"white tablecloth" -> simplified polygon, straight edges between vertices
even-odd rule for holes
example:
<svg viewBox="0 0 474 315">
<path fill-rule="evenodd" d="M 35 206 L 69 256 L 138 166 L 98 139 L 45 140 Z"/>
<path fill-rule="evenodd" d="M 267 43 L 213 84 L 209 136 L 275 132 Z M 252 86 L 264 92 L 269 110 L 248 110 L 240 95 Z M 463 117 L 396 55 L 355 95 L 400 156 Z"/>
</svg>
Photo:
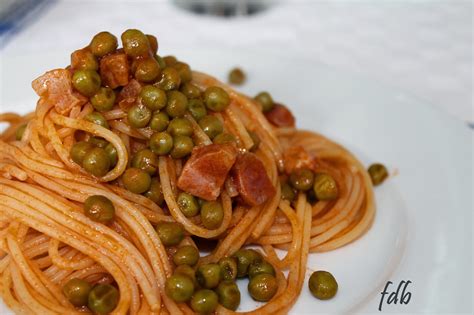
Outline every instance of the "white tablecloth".
<svg viewBox="0 0 474 315">
<path fill-rule="evenodd" d="M 182 50 L 198 46 L 211 49 L 216 45 L 230 47 L 236 50 L 265 48 L 287 54 L 309 56 L 314 59 L 351 72 L 356 72 L 395 87 L 419 97 L 464 121 L 474 122 L 472 99 L 472 1 L 315 1 L 282 0 L 260 14 L 246 17 L 226 18 L 198 15 L 181 10 L 170 1 L 131 1 L 58 1 L 27 25 L 8 42 L 0 54 L 32 53 L 55 50 L 67 53 L 88 43 L 92 35 L 101 30 L 108 30 L 118 35 L 126 28 L 138 28 L 157 35 L 164 53 L 172 53 L 175 48 Z"/>
</svg>

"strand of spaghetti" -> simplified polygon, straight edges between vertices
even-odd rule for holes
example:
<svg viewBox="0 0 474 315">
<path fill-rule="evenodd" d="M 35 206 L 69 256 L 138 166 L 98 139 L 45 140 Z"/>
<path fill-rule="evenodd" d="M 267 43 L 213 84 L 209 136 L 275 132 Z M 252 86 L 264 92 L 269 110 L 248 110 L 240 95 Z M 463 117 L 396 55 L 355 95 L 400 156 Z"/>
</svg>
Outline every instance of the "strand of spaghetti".
<svg viewBox="0 0 474 315">
<path fill-rule="evenodd" d="M 254 144 L 254 143 L 247 130 L 242 122 L 233 111 L 232 107 L 235 106 L 234 101 L 231 101 L 230 107 L 229 105 L 224 112 L 224 114 L 228 120 L 232 125 L 238 133 L 238 136 L 242 143 L 245 149 L 249 150 Z"/>
<path fill-rule="evenodd" d="M 113 120 L 108 122 L 111 128 L 115 129 L 122 133 L 126 134 L 131 137 L 139 139 L 146 139 L 146 137 L 144 136 L 135 129 L 132 128 L 124 122 L 122 121 L 117 120 Z"/>
<path fill-rule="evenodd" d="M 159 159 L 159 168 L 160 180 L 164 196 L 170 212 L 177 222 L 178 222 L 190 233 L 197 236 L 205 238 L 211 238 L 222 234 L 228 227 L 230 223 L 232 215 L 232 209 L 230 197 L 224 192 L 221 195 L 222 202 L 224 210 L 224 216 L 221 225 L 216 229 L 212 230 L 206 229 L 196 225 L 186 218 L 179 208 L 171 188 L 170 177 L 168 173 L 168 164 L 170 163 L 168 158 L 161 156 Z"/>
<path fill-rule="evenodd" d="M 70 113 L 68 117 L 75 119 L 82 119 L 87 115 L 93 112 L 94 108 L 88 103 L 82 109 L 78 106 L 73 108 Z M 65 127 L 58 130 L 58 136 L 62 139 L 70 136 L 73 135 L 76 130 L 72 128 Z M 78 109 L 78 112 L 74 112 L 74 109 Z"/>
<path fill-rule="evenodd" d="M 26 155 L 35 160 L 41 163 L 60 168 L 64 168 L 64 164 L 60 162 L 52 159 L 48 156 L 43 155 L 36 152 L 31 149 L 30 147 L 26 146 L 20 146 L 16 143 L 12 143 L 12 145 L 17 147 L 19 149 Z"/>
<path fill-rule="evenodd" d="M 251 207 L 242 219 L 227 235 L 217 246 L 211 254 L 205 257 L 201 258 L 203 264 L 205 263 L 214 262 L 219 260 L 223 257 L 236 251 L 235 248 L 237 247 L 239 248 L 243 245 L 251 231 L 250 227 L 260 212 L 262 208 L 258 207 Z"/>
<path fill-rule="evenodd" d="M 44 117 L 45 119 L 47 113 L 54 107 L 54 104 L 46 102 L 43 98 L 40 98 L 37 103 L 36 109 L 35 112 L 36 114 L 37 128 L 40 133 L 43 134 L 44 128 Z"/>
<path fill-rule="evenodd" d="M 9 267 L 6 271 L 2 271 L 2 275 L 1 280 L 2 284 L 0 288 L 1 295 L 6 305 L 16 314 L 32 314 L 27 308 L 26 304 L 22 304 L 12 295 L 11 288 L 12 284 L 12 279 Z"/>
<path fill-rule="evenodd" d="M 311 207 L 309 203 L 306 203 L 305 199 L 305 207 L 303 221 L 303 228 L 302 241 L 301 256 L 299 262 L 299 278 L 298 278 L 296 291 L 294 297 L 290 303 L 286 303 L 282 311 L 286 313 L 293 306 L 296 301 L 296 297 L 300 295 L 301 291 L 305 278 L 306 268 L 309 249 L 311 212 Z"/>
<path fill-rule="evenodd" d="M 290 221 L 292 230 L 291 239 L 286 242 L 291 242 L 286 255 L 281 261 L 279 261 L 280 268 L 285 268 L 291 264 L 295 259 L 298 249 L 301 245 L 300 242 L 300 238 L 297 236 L 301 234 L 303 229 L 293 209 L 289 205 L 287 201 L 281 201 L 279 207 L 287 217 Z M 263 237 L 258 241 L 262 240 L 262 243 L 265 244 L 263 238 Z M 271 241 L 270 244 L 274 244 Z"/>
<path fill-rule="evenodd" d="M 0 141 L 0 153 L 12 160 L 26 168 L 31 169 L 37 172 L 41 172 L 46 175 L 54 177 L 62 178 L 71 180 L 75 177 L 68 171 L 50 165 L 44 164 L 40 162 L 34 160 L 25 155 L 21 150 L 5 143 L 6 142 Z"/>
<path fill-rule="evenodd" d="M 16 113 L 11 112 L 8 112 L 0 114 L 0 122 L 5 122 L 12 123 L 17 122 L 22 120 L 22 116 Z"/>
<path fill-rule="evenodd" d="M 59 284 L 60 280 L 73 272 L 73 270 L 62 269 L 57 266 L 58 265 L 52 264 L 43 272 L 45 276 L 46 276 L 54 283 Z M 80 253 L 74 249 L 70 249 L 64 254 L 64 258 L 69 260 L 73 262 L 80 261 L 78 258 L 80 257 Z"/>
<path fill-rule="evenodd" d="M 59 136 L 58 135 L 54 126 L 49 117 L 45 117 L 45 125 L 48 138 L 56 153 L 64 164 L 69 168 L 75 171 L 79 172 L 83 169 L 77 164 L 71 160 L 69 151 L 64 147 Z"/>
<path fill-rule="evenodd" d="M 268 227 L 272 224 L 281 196 L 281 188 L 278 182 L 278 173 L 276 167 L 276 165 L 270 155 L 271 153 L 267 147 L 262 146 L 259 152 L 259 157 L 264 161 L 264 165 L 266 166 L 268 174 L 272 181 L 274 187 L 276 187 L 276 193 L 273 198 L 269 204 L 261 213 L 259 220 L 260 224 L 252 231 L 252 239 L 258 239 Z"/>
<path fill-rule="evenodd" d="M 62 269 L 71 270 L 75 270 L 85 268 L 91 266 L 95 261 L 87 257 L 84 259 L 77 261 L 72 261 L 68 259 L 65 259 L 60 256 L 58 251 L 59 243 L 58 239 L 50 239 L 50 245 L 49 243 L 48 253 L 54 265 L 55 265 Z"/>
<path fill-rule="evenodd" d="M 126 151 L 128 154 L 129 157 L 131 155 L 131 151 L 130 138 L 127 134 L 123 133 L 116 129 L 112 129 L 113 132 L 118 134 L 122 142 L 126 149 Z"/>
<path fill-rule="evenodd" d="M 8 177 L 13 178 L 13 177 L 16 178 L 21 181 L 25 181 L 27 177 L 27 174 L 22 170 L 14 165 L 2 163 L 0 161 L 0 171 L 5 172 Z"/>
<path fill-rule="evenodd" d="M 212 144 L 212 142 L 205 132 L 202 129 L 190 113 L 186 113 L 185 116 L 186 119 L 189 120 L 193 128 L 193 138 L 196 144 L 199 145 L 207 145 Z"/>
<path fill-rule="evenodd" d="M 160 218 L 165 216 L 162 208 L 154 202 L 147 198 L 141 195 L 135 194 L 127 190 L 117 186 L 113 185 L 107 185 L 105 186 L 114 192 L 118 195 L 127 200 L 137 204 L 150 210 L 162 215 Z"/>
<path fill-rule="evenodd" d="M 121 119 L 127 117 L 127 113 L 125 112 L 120 108 L 116 108 L 109 111 L 102 113 L 102 114 L 106 120 L 114 120 Z"/>
<path fill-rule="evenodd" d="M 34 126 L 37 128 L 32 128 L 32 131 L 29 144 L 30 144 L 34 151 L 45 158 L 53 160 L 47 152 L 43 144 L 40 139 L 37 126 Z M 58 161 L 54 161 L 60 164 L 61 166 L 55 165 L 52 166 L 62 167 L 62 164 L 62 163 Z M 34 119 L 34 124 L 37 124 L 37 119 Z"/>
<path fill-rule="evenodd" d="M 126 149 L 121 140 L 118 136 L 109 130 L 96 124 L 92 123 L 82 120 L 77 120 L 62 116 L 54 112 L 49 115 L 55 124 L 86 131 L 91 133 L 97 136 L 104 138 L 112 144 L 115 148 L 117 152 L 118 161 L 115 167 L 104 176 L 99 179 L 102 181 L 110 181 L 115 179 L 119 177 L 124 171 L 127 165 L 128 161 L 128 157 Z"/>
<path fill-rule="evenodd" d="M 246 208 L 242 206 L 237 206 L 233 211 L 232 219 L 230 224 L 229 227 L 233 227 L 239 223 L 243 216 L 246 210 Z"/>
<path fill-rule="evenodd" d="M 143 128 L 139 128 L 135 130 L 146 139 L 150 139 L 154 132 L 150 127 L 147 127 Z"/>
<path fill-rule="evenodd" d="M 100 273 L 104 273 L 108 271 L 101 266 L 96 264 L 96 265 L 91 266 L 80 270 L 77 270 L 70 274 L 66 277 L 65 278 L 60 280 L 60 285 L 62 285 L 74 278 L 80 278 L 82 279 L 90 275 Z"/>
</svg>

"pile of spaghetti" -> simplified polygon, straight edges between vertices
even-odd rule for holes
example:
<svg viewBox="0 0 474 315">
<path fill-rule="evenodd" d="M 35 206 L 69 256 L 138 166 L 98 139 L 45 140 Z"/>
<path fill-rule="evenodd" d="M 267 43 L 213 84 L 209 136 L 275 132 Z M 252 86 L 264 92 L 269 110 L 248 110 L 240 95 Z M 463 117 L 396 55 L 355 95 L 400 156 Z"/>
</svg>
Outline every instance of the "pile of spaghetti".
<svg viewBox="0 0 474 315">
<path fill-rule="evenodd" d="M 118 48 L 117 40 L 111 33 L 103 32 L 95 36 L 90 45 L 72 53 L 70 67 L 50 71 L 33 81 L 33 88 L 40 97 L 34 112 L 23 116 L 13 113 L 0 114 L 0 121 L 10 125 L 0 134 L 0 293 L 5 304 L 17 314 L 73 314 L 94 311 L 71 302 L 64 293 L 63 286 L 73 279 L 82 279 L 93 285 L 106 284 L 118 289 L 113 314 L 190 314 L 195 310 L 189 301 L 183 302 L 166 293 L 165 286 L 177 267 L 172 256 L 183 246 L 197 246 L 205 239 L 212 240 L 213 247 L 208 255 L 202 256 L 192 268 L 219 262 L 249 245 L 274 268 L 277 290 L 269 300 L 249 314 L 286 314 L 296 301 L 304 283 L 308 253 L 332 250 L 356 240 L 370 227 L 375 212 L 372 185 L 365 169 L 346 149 L 319 134 L 295 129 L 292 113 L 283 105 L 274 103 L 268 93 L 256 100 L 239 93 L 208 75 L 190 70 L 188 65 L 170 56 L 163 58 L 159 56 L 156 38 L 136 30 L 129 30 L 122 34 L 123 48 Z M 85 202 L 92 196 L 102 196 L 112 203 L 113 210 L 104 221 L 100 214 L 85 211 Z M 176 242 L 162 241 L 158 227 L 164 223 L 179 227 L 183 232 Z M 207 203 L 218 209 L 205 219 L 203 209 Z M 227 314 L 235 312 L 219 304 L 215 309 L 216 314 Z M 333 189 L 331 194 L 318 196 L 318 189 Z M 190 204 L 197 206 L 193 214 L 186 211 Z"/>
</svg>

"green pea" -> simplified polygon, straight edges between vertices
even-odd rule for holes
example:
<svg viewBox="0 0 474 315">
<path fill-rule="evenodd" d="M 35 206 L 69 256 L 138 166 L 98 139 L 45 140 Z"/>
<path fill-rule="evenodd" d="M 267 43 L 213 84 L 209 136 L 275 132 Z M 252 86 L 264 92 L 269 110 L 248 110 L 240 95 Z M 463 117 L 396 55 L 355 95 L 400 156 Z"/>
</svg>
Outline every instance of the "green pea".
<svg viewBox="0 0 474 315">
<path fill-rule="evenodd" d="M 328 174 L 320 173 L 315 176 L 313 189 L 316 196 L 318 200 L 327 201 L 336 199 L 338 196 L 338 189 L 336 181 Z"/>
<path fill-rule="evenodd" d="M 187 109 L 188 105 L 188 101 L 185 95 L 182 93 L 178 91 L 170 91 L 167 95 L 167 103 L 166 110 L 167 114 L 171 117 L 179 117 L 184 115 Z"/>
<path fill-rule="evenodd" d="M 293 187 L 298 190 L 302 191 L 306 191 L 310 189 L 313 185 L 314 181 L 314 173 L 310 170 L 306 168 L 300 168 L 302 169 L 297 169 L 292 172 L 290 176 L 290 182 Z"/>
<path fill-rule="evenodd" d="M 218 135 L 223 132 L 223 123 L 216 117 L 211 115 L 207 115 L 198 121 L 199 125 L 204 132 L 212 139 Z"/>
<path fill-rule="evenodd" d="M 190 245 L 186 245 L 181 247 L 180 247 L 173 256 L 173 262 L 177 265 L 187 265 L 192 266 L 196 265 L 199 260 L 200 257 L 199 252 L 196 247 Z"/>
<path fill-rule="evenodd" d="M 254 152 L 255 151 L 258 149 L 261 142 L 261 140 L 257 133 L 256 133 L 252 131 L 248 131 L 249 134 L 252 139 L 253 143 L 252 148 L 251 146 L 250 151 Z"/>
<path fill-rule="evenodd" d="M 138 81 L 147 83 L 155 81 L 161 75 L 161 70 L 157 61 L 153 58 L 147 58 L 136 61 L 136 66 L 134 74 L 135 77 Z"/>
<path fill-rule="evenodd" d="M 231 256 L 236 259 L 237 263 L 237 277 L 240 278 L 245 277 L 248 273 L 248 269 L 250 265 L 251 264 L 255 262 L 262 261 L 262 256 L 256 251 L 252 249 L 240 249 Z"/>
<path fill-rule="evenodd" d="M 148 55 L 150 51 L 150 45 L 147 36 L 140 31 L 135 29 L 128 29 L 121 35 L 121 39 L 123 44 L 123 48 L 126 54 L 132 57 L 144 57 Z"/>
<path fill-rule="evenodd" d="M 259 103 L 261 104 L 263 113 L 264 112 L 267 112 L 274 108 L 274 102 L 271 95 L 267 92 L 261 92 L 255 96 L 255 100 Z"/>
<path fill-rule="evenodd" d="M 71 147 L 70 154 L 71 157 L 74 162 L 80 165 L 82 165 L 84 158 L 89 151 L 95 147 L 90 143 L 83 141 L 81 141 L 76 143 Z"/>
<path fill-rule="evenodd" d="M 103 148 L 105 149 L 109 142 L 103 138 L 101 137 L 93 136 L 89 138 L 88 142 L 91 144 L 96 147 Z"/>
<path fill-rule="evenodd" d="M 214 201 L 208 201 L 203 204 L 201 211 L 201 220 L 203 225 L 208 229 L 215 229 L 219 227 L 222 223 L 224 217 L 224 213 L 223 208 L 220 202 Z"/>
<path fill-rule="evenodd" d="M 181 274 L 174 274 L 166 280 L 165 287 L 165 291 L 168 296 L 172 299 L 177 302 L 185 302 L 190 300 L 194 292 L 194 284 L 192 280 L 188 276 Z"/>
<path fill-rule="evenodd" d="M 232 281 L 224 281 L 219 284 L 216 290 L 219 299 L 219 303 L 226 308 L 234 311 L 239 307 L 241 298 L 240 291 L 236 283 Z"/>
<path fill-rule="evenodd" d="M 191 99 L 200 98 L 201 94 L 201 90 L 195 85 L 189 82 L 185 82 L 187 83 L 182 84 L 180 90 L 188 99 Z"/>
<path fill-rule="evenodd" d="M 158 43 L 157 39 L 154 35 L 148 34 L 146 34 L 150 47 L 151 50 L 153 54 L 156 54 L 158 49 Z"/>
<path fill-rule="evenodd" d="M 180 76 L 182 84 L 183 83 L 191 81 L 192 77 L 192 74 L 190 66 L 188 64 L 181 62 L 177 62 L 171 66 L 176 69 Z"/>
<path fill-rule="evenodd" d="M 173 148 L 170 153 L 171 157 L 175 159 L 179 159 L 184 157 L 190 154 L 191 153 L 194 146 L 193 140 L 190 137 L 186 136 L 176 135 L 178 136 L 173 137 Z"/>
<path fill-rule="evenodd" d="M 179 265 L 175 268 L 174 273 L 175 274 L 179 274 L 187 276 L 191 279 L 195 285 L 196 286 L 197 284 L 195 276 L 195 272 L 194 268 L 189 265 L 186 265 L 182 264 L 184 265 Z"/>
<path fill-rule="evenodd" d="M 272 265 L 266 261 L 262 260 L 262 261 L 253 262 L 253 263 L 249 265 L 248 274 L 250 279 L 260 274 L 269 274 L 275 276 L 276 274 L 274 269 Z"/>
<path fill-rule="evenodd" d="M 94 36 L 89 46 L 93 54 L 98 57 L 102 57 L 107 54 L 114 52 L 117 48 L 118 44 L 117 39 L 113 34 L 104 31 L 99 33 Z"/>
<path fill-rule="evenodd" d="M 213 143 L 218 144 L 231 144 L 236 143 L 236 137 L 233 135 L 232 134 L 223 132 L 224 133 L 222 133 L 218 135 L 213 139 Z"/>
<path fill-rule="evenodd" d="M 287 200 L 290 202 L 291 202 L 295 199 L 296 195 L 296 193 L 294 189 L 287 183 L 283 183 L 285 184 L 281 184 L 281 195 L 282 199 Z"/>
<path fill-rule="evenodd" d="M 254 300 L 262 302 L 266 302 L 270 300 L 276 293 L 278 288 L 278 284 L 276 279 L 273 275 L 269 274 L 259 274 L 254 277 L 250 279 L 248 286 L 249 293 Z"/>
<path fill-rule="evenodd" d="M 114 286 L 107 284 L 97 284 L 91 291 L 88 297 L 88 306 L 90 310 L 97 314 L 107 314 L 113 311 L 116 307 L 118 303 L 119 299 L 119 292 Z"/>
<path fill-rule="evenodd" d="M 192 217 L 198 214 L 199 212 L 199 205 L 196 199 L 193 195 L 183 192 L 182 192 L 178 195 L 177 202 L 179 207 L 182 213 L 187 217 Z"/>
<path fill-rule="evenodd" d="M 169 153 L 172 149 L 173 147 L 173 141 L 174 141 L 170 134 L 166 132 L 158 132 L 160 133 L 155 133 L 151 136 L 150 141 L 150 148 L 155 154 L 160 155 L 165 155 Z"/>
<path fill-rule="evenodd" d="M 140 169 L 146 172 L 151 175 L 153 175 L 157 172 L 158 166 L 158 157 L 149 149 L 143 149 L 135 153 L 135 154 L 132 159 L 132 164 L 131 162 L 132 167 Z"/>
<path fill-rule="evenodd" d="M 308 284 L 309 289 L 312 295 L 317 298 L 323 300 L 330 299 L 336 295 L 338 288 L 338 284 L 336 280 L 332 274 L 328 272 L 324 271 L 317 271 L 313 272 L 309 279 Z"/>
<path fill-rule="evenodd" d="M 115 167 L 118 161 L 118 156 L 117 151 L 114 146 L 110 143 L 109 142 L 105 148 L 105 150 L 109 157 L 111 167 Z"/>
<path fill-rule="evenodd" d="M 154 112 L 151 119 L 149 123 L 149 126 L 152 130 L 161 132 L 162 131 L 166 130 L 169 124 L 169 116 L 164 112 Z"/>
<path fill-rule="evenodd" d="M 97 177 L 101 177 L 107 174 L 110 168 L 110 160 L 108 155 L 103 148 L 93 148 L 87 152 L 84 156 L 82 164 L 84 169 L 89 173 Z"/>
<path fill-rule="evenodd" d="M 86 120 L 90 122 L 100 126 L 104 128 L 109 129 L 109 126 L 107 121 L 103 115 L 101 113 L 97 112 L 93 112 L 88 114 L 83 118 Z"/>
<path fill-rule="evenodd" d="M 374 186 L 376 186 L 382 183 L 388 176 L 388 172 L 386 168 L 383 164 L 378 163 L 374 163 L 376 164 L 372 164 L 368 169 L 368 172 L 371 178 L 371 180 Z"/>
<path fill-rule="evenodd" d="M 230 103 L 230 98 L 228 94 L 225 90 L 221 88 L 216 86 L 212 86 L 207 88 L 204 93 L 204 100 L 207 107 L 209 109 L 213 111 L 219 112 L 225 110 Z"/>
<path fill-rule="evenodd" d="M 220 276 L 221 272 L 220 267 L 218 264 L 212 263 L 208 263 L 210 264 L 204 264 L 198 267 L 197 271 L 196 272 L 196 279 L 200 286 L 209 289 L 216 288 L 221 280 Z"/>
<path fill-rule="evenodd" d="M 201 99 L 190 99 L 188 102 L 188 109 L 191 114 L 196 121 L 198 121 L 207 115 L 207 110 L 204 104 Z"/>
<path fill-rule="evenodd" d="M 164 69 L 166 66 L 166 64 L 162 57 L 158 55 L 155 55 L 155 61 L 156 59 L 161 69 Z"/>
<path fill-rule="evenodd" d="M 228 79 L 229 83 L 236 85 L 241 85 L 245 82 L 246 78 L 246 76 L 244 72 L 239 68 L 234 68 L 229 72 Z"/>
<path fill-rule="evenodd" d="M 86 49 L 81 49 L 74 51 L 71 55 L 71 67 L 76 70 L 90 70 L 97 71 L 99 67 L 99 63 L 94 55 L 89 49 L 85 48 Z"/>
<path fill-rule="evenodd" d="M 19 126 L 16 131 L 15 134 L 15 138 L 17 141 L 21 141 L 22 139 L 27 126 L 27 124 L 22 124 L 24 125 Z"/>
<path fill-rule="evenodd" d="M 144 197 L 145 196 L 154 202 L 159 205 L 162 205 L 164 201 L 164 198 L 161 186 L 161 184 L 158 178 L 154 177 L 151 181 L 150 187 L 148 191 L 144 193 Z"/>
<path fill-rule="evenodd" d="M 77 278 L 73 278 L 64 284 L 62 291 L 64 295 L 68 300 L 72 304 L 77 307 L 86 306 L 88 301 L 88 296 L 92 288 L 91 284 L 84 280 Z"/>
<path fill-rule="evenodd" d="M 177 117 L 176 116 L 169 124 L 167 131 L 173 136 L 181 135 L 184 136 L 191 136 L 193 133 L 193 127 L 190 121 L 185 118 Z"/>
<path fill-rule="evenodd" d="M 210 314 L 215 311 L 218 305 L 218 298 L 217 294 L 213 291 L 208 289 L 203 289 L 196 292 L 193 296 L 191 300 L 191 308 L 199 314 Z"/>
<path fill-rule="evenodd" d="M 184 231 L 183 227 L 179 224 L 174 222 L 161 222 L 156 225 L 156 230 L 159 237 L 162 242 L 165 246 L 174 246 L 179 244 L 183 240 L 184 236 Z"/>
<path fill-rule="evenodd" d="M 152 114 L 151 110 L 147 107 L 141 104 L 136 104 L 129 109 L 128 114 L 128 121 L 131 126 L 135 128 L 142 128 L 147 126 L 151 118 Z"/>
<path fill-rule="evenodd" d="M 110 223 L 114 219 L 115 213 L 115 208 L 113 204 L 107 197 L 100 195 L 94 195 L 89 197 L 85 200 L 84 207 L 84 212 L 86 216 L 93 220 L 101 223 L 106 224 Z"/>
<path fill-rule="evenodd" d="M 143 104 L 153 111 L 158 110 L 159 110 L 165 107 L 167 103 L 167 98 L 166 93 L 162 90 L 154 86 L 150 85 L 145 85 L 141 90 L 139 95 Z"/>
<path fill-rule="evenodd" d="M 177 70 L 169 66 L 163 69 L 162 70 L 160 80 L 156 83 L 158 87 L 159 87 L 167 91 L 173 90 L 178 88 L 179 87 L 181 83 L 181 79 L 179 74 Z"/>
<path fill-rule="evenodd" d="M 75 89 L 85 96 L 90 97 L 94 95 L 94 94 L 98 92 L 101 86 L 101 79 L 99 75 L 96 71 L 90 70 L 79 70 L 73 73 L 72 82 Z"/>
<path fill-rule="evenodd" d="M 221 278 L 224 280 L 235 280 L 237 276 L 237 262 L 235 258 L 233 257 L 224 257 L 219 261 L 219 265 L 221 269 Z"/>
<path fill-rule="evenodd" d="M 177 58 L 175 56 L 167 55 L 169 56 L 164 56 L 163 59 L 167 66 L 171 66 L 175 64 L 176 62 L 177 64 Z"/>
<path fill-rule="evenodd" d="M 146 172 L 140 169 L 136 168 L 128 168 L 122 176 L 122 180 L 124 185 L 126 189 L 134 193 L 139 194 L 146 192 L 150 187 L 151 183 L 151 179 L 150 175 Z"/>
<path fill-rule="evenodd" d="M 107 87 L 101 87 L 97 93 L 92 96 L 90 100 L 92 105 L 96 111 L 102 112 L 111 110 L 113 108 L 115 101 L 116 97 L 115 93 L 111 88 Z"/>
</svg>

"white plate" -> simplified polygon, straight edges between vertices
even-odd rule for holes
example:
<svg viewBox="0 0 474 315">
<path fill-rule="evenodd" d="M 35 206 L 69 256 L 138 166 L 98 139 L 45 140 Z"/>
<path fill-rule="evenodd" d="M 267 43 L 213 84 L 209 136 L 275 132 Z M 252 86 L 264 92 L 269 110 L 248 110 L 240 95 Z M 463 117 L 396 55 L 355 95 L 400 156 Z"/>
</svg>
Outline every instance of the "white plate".
<svg viewBox="0 0 474 315">
<path fill-rule="evenodd" d="M 261 90 L 270 90 L 276 100 L 289 105 L 297 118 L 297 126 L 325 134 L 354 150 L 364 163 L 383 162 L 396 174 L 376 190 L 377 214 L 372 229 L 359 240 L 333 252 L 311 255 L 308 265 L 307 278 L 312 270 L 324 269 L 333 273 L 339 282 L 339 292 L 333 300 L 320 301 L 311 297 L 305 284 L 298 301 L 292 310 L 292 314 L 360 312 L 378 313 L 381 292 L 388 280 L 394 283 L 388 290 L 393 292 L 401 280 L 411 280 L 407 290 L 412 294 L 409 304 L 402 304 L 383 304 L 383 312 L 409 313 L 422 312 L 471 312 L 472 284 L 472 132 L 462 123 L 407 95 L 364 79 L 325 66 L 314 61 L 267 52 L 217 51 L 187 50 L 174 53 L 189 62 L 193 67 L 225 79 L 228 70 L 235 65 L 243 66 L 250 80 L 240 89 L 252 95 Z M 32 56 L 2 56 L 1 87 L 1 111 L 29 111 L 34 108 L 36 97 L 30 87 L 31 80 L 48 69 L 68 64 L 68 54 L 57 53 Z M 258 305 L 246 295 L 246 282 L 240 281 L 243 299 L 240 310 L 249 310 Z M 0 313 L 7 312 L 4 306 L 0 305 Z"/>
</svg>

